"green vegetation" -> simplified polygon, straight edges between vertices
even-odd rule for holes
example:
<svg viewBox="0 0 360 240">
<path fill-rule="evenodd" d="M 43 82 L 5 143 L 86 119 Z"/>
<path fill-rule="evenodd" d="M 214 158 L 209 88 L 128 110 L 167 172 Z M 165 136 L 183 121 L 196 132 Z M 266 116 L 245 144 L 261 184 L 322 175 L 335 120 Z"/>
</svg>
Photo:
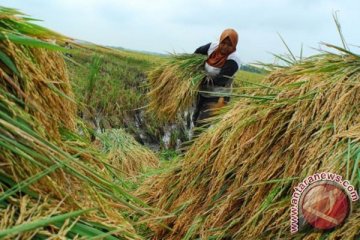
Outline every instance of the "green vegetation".
<svg viewBox="0 0 360 240">
<path fill-rule="evenodd" d="M 290 66 L 276 69 L 260 83 L 250 83 L 254 86 L 249 94 L 240 95 L 236 102 L 222 115 L 218 117 L 217 122 L 199 136 L 183 158 L 168 172 L 150 177 L 141 187 L 143 196 L 151 206 L 164 210 L 164 214 L 158 215 L 160 225 L 153 224 L 154 235 L 161 239 L 221 239 L 225 238 L 244 239 L 251 236 L 257 239 L 267 238 L 281 239 L 290 237 L 289 222 L 290 199 L 293 188 L 304 178 L 317 172 L 332 172 L 348 178 L 357 190 L 360 186 L 359 161 L 360 152 L 359 129 L 360 118 L 359 109 L 359 98 L 360 76 L 359 72 L 360 56 L 337 47 L 338 53 L 325 53 L 302 61 Z M 318 239 L 328 235 L 331 239 L 355 239 L 359 231 L 351 225 L 359 219 L 359 208 L 352 213 L 347 223 L 328 234 L 311 230 L 299 233 L 296 238 Z M 173 226 L 172 231 L 164 228 L 164 226 Z"/>
<path fill-rule="evenodd" d="M 151 168 L 155 168 L 159 165 L 159 161 L 154 153 L 145 147 L 139 144 L 131 135 L 127 133 L 122 129 L 112 129 L 98 135 L 100 141 L 104 152 L 106 152 L 108 156 L 108 164 L 117 169 L 121 171 L 126 177 L 133 176 L 137 175 Z"/>
<path fill-rule="evenodd" d="M 132 52 L 108 49 L 95 49 L 95 52 L 84 49 L 77 49 L 75 46 L 75 51 L 67 62 L 76 100 L 79 104 L 79 113 L 91 128 L 97 129 L 124 128 L 135 136 L 138 141 L 155 142 L 159 142 L 163 133 L 162 125 L 151 115 L 146 113 L 145 108 L 148 102 L 144 96 L 147 90 L 146 72 L 153 66 L 163 59 L 157 56 L 151 56 Z"/>
<path fill-rule="evenodd" d="M 359 235 L 358 223 L 360 212 L 357 204 L 346 223 L 332 231 L 324 233 L 311 230 L 290 237 L 289 224 L 290 197 L 293 189 L 303 178 L 316 172 L 327 171 L 344 176 L 359 190 L 360 128 L 360 57 L 347 49 L 328 45 L 337 53 L 325 52 L 310 58 L 297 60 L 292 53 L 289 60 L 280 56 L 286 62 L 286 66 L 266 65 L 273 70 L 267 75 L 257 68 L 247 66 L 247 71 L 240 70 L 235 77 L 231 103 L 214 120 L 213 125 L 199 135 L 182 155 L 174 149 L 179 139 L 184 138 L 184 121 L 172 125 L 166 122 L 176 119 L 178 113 L 186 110 L 193 101 L 198 85 L 204 76 L 202 70 L 203 56 L 189 55 L 168 57 L 77 43 L 68 38 L 33 24 L 30 19 L 12 9 L 0 7 L 0 238 L 37 239 L 236 239 L 257 238 L 285 239 L 291 237 L 313 239 L 356 239 Z M 165 134 L 171 147 L 167 150 L 162 140 Z M 140 144 L 148 143 L 157 153 Z"/>
<path fill-rule="evenodd" d="M 185 142 L 187 138 L 181 117 L 174 121 L 176 113 L 186 110 L 193 102 L 197 91 L 196 86 L 202 79 L 203 73 L 194 77 L 195 85 L 189 86 L 186 78 L 182 86 L 179 81 L 174 80 L 180 77 L 163 74 L 164 78 L 157 78 L 156 74 L 161 74 L 160 70 L 167 64 L 171 69 L 178 63 L 183 70 L 184 76 L 189 78 L 192 73 L 188 71 L 189 66 L 194 68 L 193 73 L 202 65 L 203 56 L 196 56 L 188 55 L 175 57 L 174 59 L 167 57 L 120 50 L 102 49 L 97 49 L 93 52 L 76 48 L 72 58 L 67 61 L 74 91 L 79 106 L 79 113 L 92 129 L 100 129 L 123 128 L 134 136 L 137 141 L 150 145 L 157 145 L 161 148 L 176 148 L 178 139 Z M 245 81 L 258 81 L 264 75 L 240 71 L 235 81 L 243 85 Z M 169 143 L 163 143 L 163 138 L 169 132 Z M 173 79 L 167 88 L 164 87 L 168 79 Z M 172 119 L 176 126 L 169 126 L 169 119 Z M 182 92 L 178 91 L 180 84 L 183 88 Z M 148 74 L 150 78 L 150 84 L 147 79 Z M 164 120 L 165 115 L 168 120 Z"/>
<path fill-rule="evenodd" d="M 236 73 L 234 83 L 236 86 L 236 83 L 241 82 L 245 83 L 248 82 L 253 83 L 253 82 L 257 83 L 262 81 L 264 79 L 265 75 L 263 74 L 249 72 L 241 70 Z"/>
<path fill-rule="evenodd" d="M 130 222 L 135 214 L 142 215 L 147 214 L 146 205 L 139 199 L 130 194 L 129 191 L 116 183 L 121 173 L 107 163 L 107 159 L 95 148 L 90 145 L 85 133 L 86 129 L 82 127 L 82 135 L 78 133 L 76 109 L 62 53 L 53 50 L 66 50 L 55 44 L 50 48 L 46 39 L 51 38 L 61 42 L 69 39 L 32 24 L 18 12 L 7 8 L 0 8 L 0 24 L 3 36 L 0 47 L 1 56 L 0 73 L 0 221 L 0 237 L 30 239 L 28 238 L 42 239 L 51 238 L 102 237 L 106 239 L 141 239 Z M 31 30 L 32 34 L 26 34 Z"/>
</svg>

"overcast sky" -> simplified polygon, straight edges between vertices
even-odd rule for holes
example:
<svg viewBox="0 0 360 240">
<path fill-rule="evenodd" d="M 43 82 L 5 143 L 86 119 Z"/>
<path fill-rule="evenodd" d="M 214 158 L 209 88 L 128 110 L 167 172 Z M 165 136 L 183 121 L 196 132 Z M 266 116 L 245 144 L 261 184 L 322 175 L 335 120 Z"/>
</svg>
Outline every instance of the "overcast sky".
<svg viewBox="0 0 360 240">
<path fill-rule="evenodd" d="M 358 51 L 360 43 L 360 0 L 354 0 L 227 0 L 83 0 L 12 0 L 6 1 L 0 0 L 1 5 L 16 8 L 36 18 L 43 20 L 40 24 L 71 37 L 104 45 L 119 46 L 130 49 L 163 53 L 170 52 L 192 52 L 199 46 L 212 41 L 217 41 L 222 30 L 230 27 L 236 29 L 239 35 L 238 53 L 243 63 L 249 63 L 257 61 L 270 62 L 274 59 L 270 52 L 279 54 L 286 52 L 285 48 L 277 34 L 279 32 L 294 52 L 299 54 L 302 42 L 304 46 L 304 55 L 314 54 L 313 48 L 318 48 L 320 42 L 325 42 L 342 45 L 332 17 L 332 12 L 337 11 L 347 43 L 355 45 L 351 50 Z"/>
</svg>

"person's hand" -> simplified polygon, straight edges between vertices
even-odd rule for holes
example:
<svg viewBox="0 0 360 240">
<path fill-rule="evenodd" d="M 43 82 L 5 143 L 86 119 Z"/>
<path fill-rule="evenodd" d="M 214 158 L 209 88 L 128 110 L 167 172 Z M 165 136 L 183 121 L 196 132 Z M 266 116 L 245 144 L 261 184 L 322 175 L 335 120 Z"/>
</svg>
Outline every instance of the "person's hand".
<svg viewBox="0 0 360 240">
<path fill-rule="evenodd" d="M 220 97 L 218 100 L 218 102 L 214 103 L 210 103 L 209 106 L 210 112 L 211 110 L 211 115 L 215 115 L 220 109 L 226 105 L 226 103 L 224 97 Z"/>
<path fill-rule="evenodd" d="M 219 108 L 220 107 L 222 107 L 226 104 L 225 101 L 224 97 L 220 97 L 218 101 Z"/>
</svg>

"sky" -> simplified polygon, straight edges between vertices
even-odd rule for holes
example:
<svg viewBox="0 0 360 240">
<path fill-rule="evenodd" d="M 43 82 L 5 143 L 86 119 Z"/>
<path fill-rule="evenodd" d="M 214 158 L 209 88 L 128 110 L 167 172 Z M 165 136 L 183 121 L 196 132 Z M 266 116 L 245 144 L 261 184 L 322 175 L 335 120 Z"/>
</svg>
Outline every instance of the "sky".
<svg viewBox="0 0 360 240">
<path fill-rule="evenodd" d="M 68 36 L 102 45 L 123 47 L 128 49 L 161 53 L 175 52 L 180 53 L 186 52 L 191 53 L 198 47 L 207 43 L 217 41 L 222 31 L 227 28 L 234 28 L 239 34 L 238 54 L 243 63 L 265 62 L 269 63 L 275 61 L 272 53 L 283 54 L 287 52 L 278 34 L 282 36 L 295 55 L 300 55 L 302 45 L 304 46 L 303 55 L 308 56 L 316 53 L 316 49 L 323 48 L 319 43 L 324 42 L 341 46 L 341 41 L 332 15 L 336 11 L 346 40 L 353 52 L 358 52 L 360 43 L 360 29 L 358 25 L 360 21 L 360 0 L 354 0 L 210 0 L 46 0 L 12 0 L 6 1 L 0 0 L 0 5 L 15 8 L 35 18 L 43 20 L 39 24 Z"/>
</svg>

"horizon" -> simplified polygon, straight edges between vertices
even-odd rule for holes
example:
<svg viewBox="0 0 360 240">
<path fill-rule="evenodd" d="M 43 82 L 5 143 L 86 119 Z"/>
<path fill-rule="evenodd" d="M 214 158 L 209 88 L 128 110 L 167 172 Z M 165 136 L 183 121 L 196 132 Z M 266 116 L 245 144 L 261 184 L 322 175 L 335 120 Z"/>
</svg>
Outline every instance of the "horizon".
<svg viewBox="0 0 360 240">
<path fill-rule="evenodd" d="M 123 0 L 78 0 L 73 2 L 69 0 L 45 2 L 38 0 L 30 0 L 25 2 L 20 0 L 13 0 L 4 2 L 5 7 L 15 8 L 33 18 L 42 20 L 38 24 L 70 37 L 106 46 L 120 47 L 129 50 L 159 54 L 193 52 L 196 48 L 209 42 L 217 41 L 223 29 L 230 27 L 234 28 L 239 34 L 238 54 L 244 64 L 258 62 L 274 62 L 273 54 L 286 54 L 287 50 L 277 33 L 282 36 L 291 50 L 298 56 L 303 45 L 303 57 L 310 56 L 318 52 L 314 49 L 322 49 L 321 42 L 342 46 L 342 42 L 332 15 L 337 12 L 344 36 L 351 49 L 358 49 L 357 45 L 360 41 L 360 29 L 352 27 L 354 22 L 360 22 L 360 16 L 355 9 L 360 9 L 360 2 L 348 0 L 343 1 L 329 0 L 322 0 L 314 2 L 300 2 L 293 0 L 275 0 L 267 1 L 255 0 L 251 2 L 226 1 L 216 0 L 191 2 L 187 0 L 168 2 L 164 0 L 149 2 L 142 0 L 127 2 Z"/>
</svg>

